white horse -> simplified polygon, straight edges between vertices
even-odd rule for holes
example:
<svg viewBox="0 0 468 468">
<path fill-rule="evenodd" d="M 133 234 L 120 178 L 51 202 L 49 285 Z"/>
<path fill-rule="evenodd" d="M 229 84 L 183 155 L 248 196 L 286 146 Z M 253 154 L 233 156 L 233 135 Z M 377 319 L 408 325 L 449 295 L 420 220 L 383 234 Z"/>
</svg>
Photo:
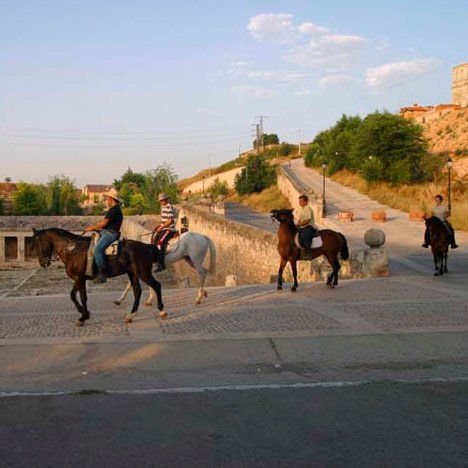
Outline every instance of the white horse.
<svg viewBox="0 0 468 468">
<path fill-rule="evenodd" d="M 211 239 L 204 235 L 194 232 L 185 232 L 173 244 L 169 244 L 165 259 L 166 264 L 171 264 L 179 261 L 184 260 L 197 272 L 199 280 L 199 286 L 195 302 L 196 304 L 200 304 L 203 296 L 207 297 L 208 293 L 204 288 L 207 273 L 214 273 L 216 266 L 216 249 Z M 119 298 L 114 303 L 119 306 L 125 299 L 131 288 L 131 283 L 128 282 L 127 287 Z M 151 306 L 155 297 L 155 291 L 150 287 L 148 298 L 145 303 L 146 306 Z M 210 263 L 208 269 L 203 266 L 208 250 L 210 251 Z"/>
</svg>

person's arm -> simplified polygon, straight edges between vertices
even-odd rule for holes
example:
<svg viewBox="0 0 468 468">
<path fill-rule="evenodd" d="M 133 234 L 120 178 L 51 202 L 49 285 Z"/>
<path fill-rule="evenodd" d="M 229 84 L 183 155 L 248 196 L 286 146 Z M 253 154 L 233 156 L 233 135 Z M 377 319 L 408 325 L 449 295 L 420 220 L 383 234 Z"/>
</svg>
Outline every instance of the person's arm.
<svg viewBox="0 0 468 468">
<path fill-rule="evenodd" d="M 309 207 L 310 209 L 308 210 L 310 217 L 307 218 L 307 219 L 300 221 L 295 225 L 298 227 L 303 227 L 308 225 L 311 223 L 313 215 L 312 209 Z"/>
<path fill-rule="evenodd" d="M 103 229 L 109 223 L 109 219 L 108 218 L 104 218 L 103 220 L 94 225 L 86 227 L 85 230 L 85 232 L 95 231 Z"/>
</svg>

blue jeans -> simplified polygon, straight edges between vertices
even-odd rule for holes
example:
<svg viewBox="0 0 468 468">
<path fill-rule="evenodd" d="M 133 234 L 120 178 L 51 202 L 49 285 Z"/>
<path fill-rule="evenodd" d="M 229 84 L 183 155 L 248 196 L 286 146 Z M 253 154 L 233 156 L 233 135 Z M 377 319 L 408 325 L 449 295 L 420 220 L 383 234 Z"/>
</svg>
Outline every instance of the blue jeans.
<svg viewBox="0 0 468 468">
<path fill-rule="evenodd" d="M 103 269 L 105 266 L 105 250 L 114 242 L 119 239 L 119 234 L 106 230 L 102 230 L 100 238 L 95 247 L 94 252 L 94 258 L 99 269 Z"/>
</svg>

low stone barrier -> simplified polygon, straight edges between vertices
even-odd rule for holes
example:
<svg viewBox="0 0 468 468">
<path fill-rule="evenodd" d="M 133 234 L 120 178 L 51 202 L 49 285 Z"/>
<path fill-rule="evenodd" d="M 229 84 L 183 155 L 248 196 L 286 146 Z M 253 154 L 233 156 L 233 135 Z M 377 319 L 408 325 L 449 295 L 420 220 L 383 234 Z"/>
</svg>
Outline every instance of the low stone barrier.
<svg viewBox="0 0 468 468">
<path fill-rule="evenodd" d="M 213 240 L 217 250 L 217 264 L 216 273 L 208 278 L 209 284 L 224 285 L 227 276 L 234 275 L 237 279 L 238 284 L 267 283 L 276 282 L 280 259 L 277 249 L 278 240 L 276 235 L 267 231 L 227 219 L 222 216 L 193 205 L 183 205 L 179 214 L 179 222 L 182 217 L 187 217 L 189 225 L 189 230 L 199 232 L 208 236 Z M 341 261 L 342 267 L 340 277 L 344 279 L 380 276 L 388 276 L 388 261 L 386 250 L 382 247 L 372 249 L 368 248 L 358 249 L 351 252 L 349 261 Z M 325 280 L 331 269 L 325 258 L 319 258 L 312 261 L 302 261 L 298 263 L 298 277 L 300 282 L 307 282 Z M 285 281 L 292 282 L 291 268 L 286 268 L 284 275 Z M 177 276 L 182 276 L 180 271 Z"/>
</svg>

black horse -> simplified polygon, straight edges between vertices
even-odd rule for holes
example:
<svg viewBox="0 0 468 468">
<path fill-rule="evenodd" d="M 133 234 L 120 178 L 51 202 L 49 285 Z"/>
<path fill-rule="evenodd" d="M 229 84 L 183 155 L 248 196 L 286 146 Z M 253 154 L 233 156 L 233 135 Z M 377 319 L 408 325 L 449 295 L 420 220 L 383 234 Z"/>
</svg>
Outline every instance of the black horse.
<svg viewBox="0 0 468 468">
<path fill-rule="evenodd" d="M 429 232 L 429 242 L 433 255 L 435 271 L 434 276 L 442 275 L 447 272 L 447 263 L 448 251 L 451 240 L 451 234 L 443 222 L 438 217 L 432 216 L 425 219 L 425 224 Z"/>
<path fill-rule="evenodd" d="M 94 264 L 92 275 L 87 275 L 87 255 L 90 244 L 91 238 L 77 235 L 65 230 L 56 228 L 50 228 L 42 230 L 33 229 L 33 238 L 36 245 L 39 264 L 44 268 L 50 266 L 53 256 L 61 259 L 65 266 L 67 274 L 74 282 L 70 297 L 76 308 L 81 315 L 76 325 L 81 326 L 91 317 L 87 305 L 86 280 L 93 279 L 96 275 L 96 269 Z M 157 253 L 151 245 L 132 240 L 122 240 L 118 255 L 109 256 L 107 268 L 109 278 L 127 274 L 130 280 L 134 294 L 134 302 L 131 312 L 124 318 L 127 323 L 131 322 L 138 309 L 142 290 L 140 283 L 140 278 L 156 292 L 160 318 L 164 318 L 168 315 L 164 310 L 161 292 L 161 285 L 152 275 L 152 263 L 157 260 Z M 78 291 L 80 295 L 81 305 L 77 299 Z"/>
</svg>

